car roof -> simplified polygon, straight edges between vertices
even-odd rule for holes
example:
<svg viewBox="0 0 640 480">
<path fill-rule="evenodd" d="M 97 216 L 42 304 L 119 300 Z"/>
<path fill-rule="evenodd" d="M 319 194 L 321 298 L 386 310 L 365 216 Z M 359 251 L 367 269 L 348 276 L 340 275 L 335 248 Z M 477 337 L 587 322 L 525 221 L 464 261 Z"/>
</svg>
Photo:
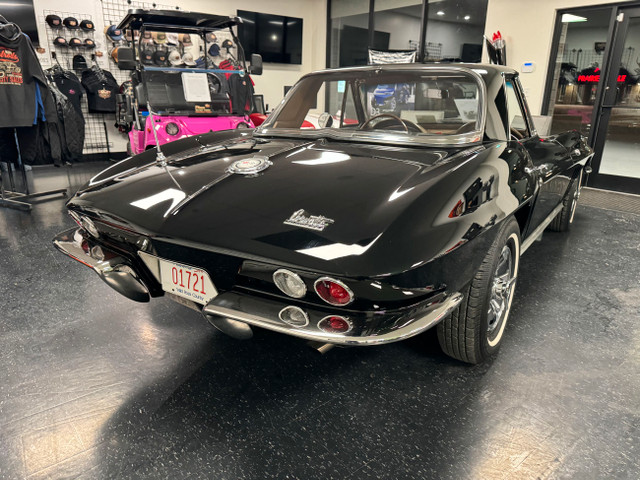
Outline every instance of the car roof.
<svg viewBox="0 0 640 480">
<path fill-rule="evenodd" d="M 162 32 L 162 26 L 169 27 L 189 27 L 192 29 L 208 29 L 227 28 L 242 23 L 241 18 L 234 16 L 224 16 L 195 12 L 168 10 L 158 10 L 130 9 L 127 14 L 120 22 L 117 28 L 124 30 L 128 29 L 139 30 L 143 24 L 150 24 L 157 28 L 154 29 Z"/>
</svg>

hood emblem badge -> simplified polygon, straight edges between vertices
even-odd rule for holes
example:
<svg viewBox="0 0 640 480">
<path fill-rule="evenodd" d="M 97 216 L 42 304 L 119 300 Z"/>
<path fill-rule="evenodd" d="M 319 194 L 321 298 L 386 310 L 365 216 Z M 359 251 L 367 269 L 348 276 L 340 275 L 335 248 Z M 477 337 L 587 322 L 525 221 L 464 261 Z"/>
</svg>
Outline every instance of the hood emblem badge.
<svg viewBox="0 0 640 480">
<path fill-rule="evenodd" d="M 311 215 L 303 209 L 299 209 L 292 214 L 288 219 L 284 221 L 284 224 L 289 225 L 296 226 L 316 231 L 323 231 L 328 226 L 334 223 L 334 220 L 320 215 Z"/>
<path fill-rule="evenodd" d="M 272 163 L 267 156 L 255 156 L 250 158 L 238 160 L 234 162 L 227 168 L 227 172 L 246 175 L 253 175 L 263 171 L 272 165 Z"/>
</svg>

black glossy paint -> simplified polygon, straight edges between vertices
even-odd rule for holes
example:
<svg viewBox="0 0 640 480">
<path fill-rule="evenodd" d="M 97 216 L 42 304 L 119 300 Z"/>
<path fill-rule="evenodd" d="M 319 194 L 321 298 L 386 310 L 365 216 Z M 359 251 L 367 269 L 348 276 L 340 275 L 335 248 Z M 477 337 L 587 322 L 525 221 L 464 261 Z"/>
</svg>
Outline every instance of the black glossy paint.
<svg viewBox="0 0 640 480">
<path fill-rule="evenodd" d="M 104 241 L 128 254 L 137 268 L 143 268 L 135 255 L 145 237 L 151 240 L 149 252 L 165 258 L 206 268 L 222 290 L 242 288 L 282 297 L 268 278 L 276 268 L 284 266 L 294 269 L 306 280 L 309 292 L 320 273 L 336 276 L 347 282 L 358 295 L 353 310 L 369 310 L 413 305 L 439 291 L 457 292 L 473 277 L 496 233 L 494 226 L 515 213 L 521 226 L 523 240 L 562 200 L 568 184 L 591 153 L 577 131 L 544 140 L 536 136 L 523 141 L 507 140 L 503 116 L 505 95 L 500 95 L 503 72 L 515 73 L 501 67 L 484 66 L 488 93 L 487 124 L 491 126 L 483 143 L 459 147 L 397 146 L 333 140 L 327 138 L 269 137 L 259 132 L 216 132 L 165 145 L 166 164 L 156 163 L 154 150 L 126 160 L 97 176 L 69 202 L 68 208 L 91 215 L 106 232 Z M 298 209 L 334 220 L 324 231 L 312 231 L 283 223 Z M 227 168 L 235 161 L 256 156 L 267 156 L 273 164 L 257 175 L 228 174 Z M 125 239 L 106 224 L 123 226 L 135 232 L 132 239 Z M 303 300 L 323 304 L 312 292 Z M 415 297 L 400 290 L 415 289 Z M 159 294 L 157 282 L 149 288 Z"/>
</svg>

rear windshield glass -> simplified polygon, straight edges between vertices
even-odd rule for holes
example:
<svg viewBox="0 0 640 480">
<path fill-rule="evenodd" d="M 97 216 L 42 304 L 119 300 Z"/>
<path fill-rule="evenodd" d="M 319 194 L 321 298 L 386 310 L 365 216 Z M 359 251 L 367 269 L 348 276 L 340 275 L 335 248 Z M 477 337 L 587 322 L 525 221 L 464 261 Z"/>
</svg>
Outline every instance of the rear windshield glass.
<svg viewBox="0 0 640 480">
<path fill-rule="evenodd" d="M 283 105 L 265 123 L 264 128 L 276 131 L 280 129 L 323 130 L 342 131 L 346 133 L 361 133 L 374 132 L 378 134 L 393 133 L 417 138 L 451 136 L 469 134 L 480 130 L 481 111 L 480 86 L 477 79 L 466 72 L 394 72 L 369 70 L 360 72 L 350 72 L 315 75 L 302 79 L 288 95 Z"/>
</svg>

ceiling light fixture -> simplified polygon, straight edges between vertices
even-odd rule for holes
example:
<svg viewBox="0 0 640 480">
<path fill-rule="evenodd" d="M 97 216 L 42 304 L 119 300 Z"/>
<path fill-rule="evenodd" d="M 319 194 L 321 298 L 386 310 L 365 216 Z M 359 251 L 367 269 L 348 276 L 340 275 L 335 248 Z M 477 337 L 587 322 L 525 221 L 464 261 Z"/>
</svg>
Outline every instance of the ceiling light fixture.
<svg viewBox="0 0 640 480">
<path fill-rule="evenodd" d="M 562 23 L 582 22 L 586 22 L 587 18 L 581 16 L 570 14 L 563 14 L 562 17 Z"/>
<path fill-rule="evenodd" d="M 464 16 L 464 20 L 468 20 L 466 21 L 470 20 L 471 17 L 469 15 L 465 15 L 467 16 Z"/>
<path fill-rule="evenodd" d="M 441 10 L 439 10 L 438 12 L 437 10 L 437 15 L 440 16 L 444 16 L 445 14 L 445 12 Z"/>
</svg>

